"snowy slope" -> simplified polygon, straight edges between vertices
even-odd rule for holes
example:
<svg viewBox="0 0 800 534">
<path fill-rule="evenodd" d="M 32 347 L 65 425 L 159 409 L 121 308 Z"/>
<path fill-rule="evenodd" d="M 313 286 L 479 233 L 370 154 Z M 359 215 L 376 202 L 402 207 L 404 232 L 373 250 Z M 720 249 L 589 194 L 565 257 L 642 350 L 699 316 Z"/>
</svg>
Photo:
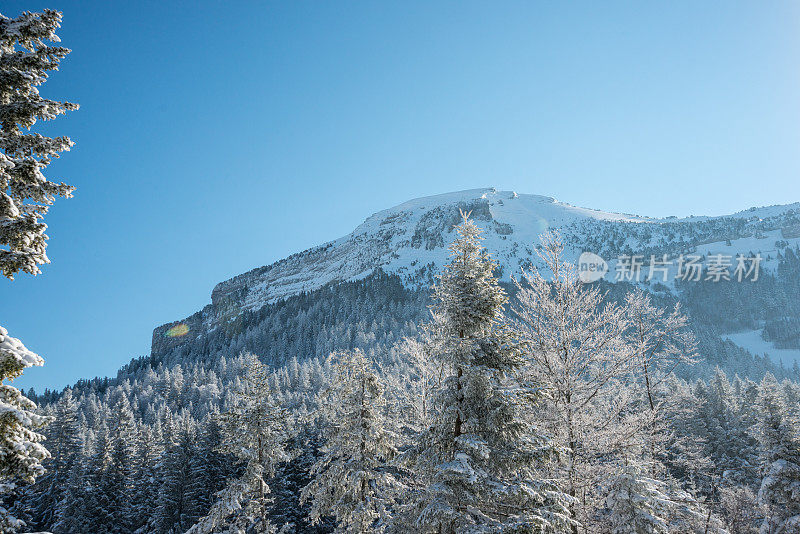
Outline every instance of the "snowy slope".
<svg viewBox="0 0 800 534">
<path fill-rule="evenodd" d="M 771 251 L 774 258 L 777 240 L 785 238 L 791 244 L 797 243 L 800 236 L 800 204 L 746 210 L 727 217 L 704 217 L 656 219 L 605 212 L 572 206 L 548 197 L 515 193 L 488 188 L 463 191 L 415 199 L 370 216 L 349 235 L 288 257 L 270 265 L 258 268 L 218 284 L 212 292 L 212 304 L 184 321 L 194 337 L 245 310 L 254 310 L 282 298 L 321 287 L 328 283 L 362 278 L 378 268 L 398 275 L 409 285 L 430 283 L 430 275 L 447 262 L 447 246 L 454 237 L 453 228 L 460 220 L 459 210 L 467 211 L 485 231 L 485 244 L 502 268 L 502 277 L 507 279 L 523 267 L 537 262 L 535 248 L 543 231 L 556 230 L 562 234 L 568 247 L 567 259 L 575 260 L 582 251 L 596 252 L 608 260 L 612 268 L 606 279 L 614 280 L 614 258 L 621 254 L 681 253 L 689 251 L 698 253 Z M 172 342 L 167 332 L 176 322 L 157 328 L 153 336 L 154 348 Z"/>
</svg>

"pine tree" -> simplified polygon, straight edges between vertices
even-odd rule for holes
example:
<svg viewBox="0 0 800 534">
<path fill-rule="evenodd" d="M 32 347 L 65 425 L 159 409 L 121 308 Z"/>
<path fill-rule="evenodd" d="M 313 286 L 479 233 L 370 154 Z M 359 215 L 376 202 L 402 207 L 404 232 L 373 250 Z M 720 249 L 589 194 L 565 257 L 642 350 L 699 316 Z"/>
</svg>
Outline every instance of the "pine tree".
<svg viewBox="0 0 800 534">
<path fill-rule="evenodd" d="M 218 498 L 207 515 L 189 530 L 186 534 L 203 534 L 213 532 L 223 525 L 231 532 L 266 533 L 276 530 L 268 519 L 271 501 L 266 480 L 275 474 L 276 467 L 290 458 L 284 446 L 289 436 L 289 429 L 286 412 L 276 403 L 275 392 L 270 389 L 268 370 L 254 355 L 248 353 L 245 357 L 245 372 L 233 406 L 219 417 L 224 438 L 219 452 L 232 455 L 244 464 L 244 474 L 218 493 Z"/>
<path fill-rule="evenodd" d="M 115 513 L 113 506 L 115 501 L 109 494 L 109 485 L 107 477 L 111 461 L 111 451 L 112 445 L 109 438 L 109 431 L 105 416 L 95 430 L 96 434 L 91 445 L 85 473 L 83 480 L 86 489 L 85 504 L 86 515 L 82 518 L 85 524 L 91 524 L 91 531 L 101 534 L 107 534 L 113 532 L 113 517 Z"/>
<path fill-rule="evenodd" d="M 53 525 L 49 528 L 54 532 L 88 532 L 96 526 L 96 521 L 91 521 L 97 511 L 90 508 L 90 493 L 87 481 L 87 465 L 82 461 L 76 461 L 70 470 L 63 496 L 57 507 Z"/>
<path fill-rule="evenodd" d="M 630 464 L 619 467 L 611 478 L 607 491 L 606 503 L 608 508 L 608 526 L 611 534 L 665 534 L 670 533 L 667 516 L 670 505 L 669 497 L 664 492 L 663 483 L 646 476 L 638 466 Z"/>
<path fill-rule="evenodd" d="M 188 508 L 186 512 L 187 519 L 194 523 L 207 514 L 213 502 L 214 495 L 223 488 L 226 476 L 231 470 L 225 466 L 226 457 L 218 452 L 221 442 L 220 427 L 213 414 L 208 414 L 197 431 L 199 434 L 196 445 L 196 453 L 189 458 L 189 481 L 187 489 L 187 498 Z"/>
<path fill-rule="evenodd" d="M 760 532 L 764 534 L 787 534 L 800 532 L 800 440 L 797 423 L 788 413 L 777 381 L 772 374 L 767 374 L 761 382 L 759 394 L 759 407 L 761 415 L 759 434 L 761 445 L 764 473 L 758 495 L 758 502 L 764 507 L 765 515 Z"/>
<path fill-rule="evenodd" d="M 45 225 L 42 220 L 56 196 L 70 197 L 74 188 L 63 183 L 56 183 L 46 180 L 41 171 L 60 153 L 74 145 L 68 137 L 48 138 L 36 133 L 26 133 L 40 120 L 50 120 L 67 111 L 79 109 L 75 104 L 44 99 L 37 88 L 47 80 L 49 71 L 57 70 L 60 62 L 71 50 L 58 46 L 48 46 L 45 42 L 60 42 L 55 30 L 60 27 L 61 13 L 53 10 L 46 10 L 41 13 L 26 12 L 14 19 L 0 15 L 0 238 L 0 273 L 11 279 L 19 271 L 35 275 L 40 272 L 38 265 L 47 263 Z"/>
<path fill-rule="evenodd" d="M 57 70 L 59 63 L 70 51 L 66 48 L 46 45 L 45 41 L 60 42 L 55 30 L 60 26 L 61 14 L 53 9 L 39 13 L 26 12 L 13 20 L 0 14 L 0 273 L 10 279 L 20 271 L 35 275 L 39 273 L 39 265 L 47 263 L 45 225 L 42 220 L 56 196 L 70 197 L 74 188 L 65 184 L 48 181 L 41 172 L 61 152 L 70 148 L 73 142 L 67 137 L 49 138 L 36 133 L 26 133 L 40 120 L 49 120 L 66 111 L 77 109 L 77 104 L 53 101 L 41 97 L 37 88 L 47 80 L 49 71 Z M 0 417 L 0 493 L 7 494 L 20 482 L 31 484 L 43 471 L 40 463 L 49 456 L 47 451 L 40 443 L 43 437 L 35 431 L 46 423 L 47 419 L 31 412 L 36 406 L 15 388 L 5 382 L 19 376 L 26 367 L 43 364 L 43 359 L 32 353 L 0 326 L 0 400 L 4 408 Z M 0 533 L 20 527 L 20 521 L 12 517 L 5 508 L 0 507 Z"/>
<path fill-rule="evenodd" d="M 152 428 L 147 425 L 140 425 L 137 434 L 136 454 L 134 460 L 133 499 L 131 503 L 131 514 L 135 521 L 135 532 L 142 534 L 149 532 L 154 505 L 157 501 L 159 486 L 159 460 L 163 452 L 163 440 L 160 421 L 156 421 Z"/>
<path fill-rule="evenodd" d="M 73 396 L 71 389 L 66 389 L 61 395 L 55 406 L 54 418 L 47 428 L 47 434 L 51 459 L 45 465 L 47 473 L 39 479 L 34 487 L 36 497 L 31 504 L 33 510 L 32 514 L 35 519 L 33 526 L 43 529 L 50 529 L 57 519 L 58 507 L 63 498 L 69 476 L 74 464 L 78 459 L 82 445 L 78 420 L 78 405 Z"/>
<path fill-rule="evenodd" d="M 571 500 L 552 483 L 537 476 L 537 471 L 556 452 L 547 439 L 532 428 L 520 412 L 520 406 L 539 392 L 514 380 L 516 371 L 522 366 L 523 360 L 517 345 L 506 324 L 503 311 L 507 298 L 494 275 L 495 264 L 481 244 L 481 230 L 463 213 L 464 221 L 457 228 L 458 236 L 451 246 L 451 260 L 439 277 L 434 289 L 434 312 L 441 314 L 440 339 L 435 357 L 442 362 L 445 376 L 434 397 L 435 412 L 432 427 L 422 435 L 416 468 L 418 478 L 424 486 L 416 495 L 418 510 L 413 531 L 444 534 L 483 532 L 563 532 L 570 530 L 571 522 L 567 506 Z"/>
<path fill-rule="evenodd" d="M 135 421 L 127 395 L 122 391 L 118 390 L 116 399 L 114 400 L 110 431 L 110 455 L 102 487 L 109 502 L 109 510 L 111 514 L 111 532 L 127 534 L 133 530 L 134 518 L 132 514 L 134 462 L 135 452 Z"/>
<path fill-rule="evenodd" d="M 5 382 L 20 376 L 25 368 L 44 364 L 42 358 L 28 350 L 19 340 L 10 336 L 4 328 L 0 327 L 0 495 L 8 495 L 14 493 L 18 484 L 31 484 L 45 471 L 41 463 L 51 456 L 41 443 L 45 437 L 36 431 L 50 422 L 51 418 L 35 413 L 36 405 L 26 397 L 17 389 Z M 12 532 L 25 525 L 20 520 L 12 516 L 5 507 L 0 506 L 0 533 Z"/>
<path fill-rule="evenodd" d="M 708 509 L 690 493 L 677 487 L 673 483 L 653 478 L 647 475 L 653 470 L 645 463 L 641 463 L 635 458 L 626 458 L 622 464 L 615 466 L 603 489 L 606 494 L 605 504 L 599 530 L 613 534 L 712 534 L 727 534 L 721 521 Z"/>
<path fill-rule="evenodd" d="M 311 523 L 316 524 L 325 516 L 334 516 L 337 521 L 336 532 L 358 534 L 384 531 L 395 496 L 400 485 L 388 467 L 388 462 L 396 453 L 393 441 L 392 423 L 387 419 L 383 384 L 360 349 L 336 355 L 332 384 L 322 393 L 319 403 L 326 425 L 323 433 L 324 443 L 320 450 L 322 455 L 310 470 L 314 480 L 302 491 L 301 502 L 312 500 L 310 515 Z"/>
<path fill-rule="evenodd" d="M 186 420 L 174 438 L 167 446 L 160 463 L 160 469 L 163 473 L 153 516 L 153 531 L 162 534 L 168 534 L 172 532 L 184 532 L 198 520 L 199 516 L 193 517 L 191 511 L 192 503 L 188 495 L 188 491 L 191 481 L 191 459 L 196 453 L 193 433 Z"/>
</svg>

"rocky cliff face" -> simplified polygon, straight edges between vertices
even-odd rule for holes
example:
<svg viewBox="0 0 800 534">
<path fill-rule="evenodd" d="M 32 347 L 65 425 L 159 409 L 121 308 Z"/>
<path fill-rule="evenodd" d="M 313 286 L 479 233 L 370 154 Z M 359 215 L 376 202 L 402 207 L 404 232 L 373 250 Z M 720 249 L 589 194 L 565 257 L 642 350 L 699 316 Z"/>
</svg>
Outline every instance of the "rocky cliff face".
<svg viewBox="0 0 800 534">
<path fill-rule="evenodd" d="M 469 212 L 484 230 L 485 244 L 500 265 L 503 279 L 537 262 L 536 247 L 543 231 L 559 231 L 567 246 L 567 258 L 574 260 L 583 250 L 602 254 L 614 268 L 613 257 L 622 254 L 678 253 L 690 250 L 699 254 L 745 252 L 776 253 L 776 240 L 799 241 L 800 205 L 755 208 L 726 217 L 705 217 L 656 219 L 604 212 L 571 206 L 548 197 L 521 194 L 489 188 L 458 192 L 416 199 L 370 216 L 349 235 L 293 255 L 272 264 L 254 269 L 217 285 L 212 291 L 211 304 L 188 318 L 158 327 L 153 334 L 153 352 L 160 352 L 202 335 L 245 310 L 256 310 L 269 303 L 303 291 L 315 290 L 329 283 L 362 278 L 379 268 L 398 275 L 409 285 L 429 283 L 431 276 L 448 260 L 447 246 L 453 238 L 453 228 L 460 220 L 460 211 Z M 613 269 L 607 276 L 613 281 Z"/>
</svg>

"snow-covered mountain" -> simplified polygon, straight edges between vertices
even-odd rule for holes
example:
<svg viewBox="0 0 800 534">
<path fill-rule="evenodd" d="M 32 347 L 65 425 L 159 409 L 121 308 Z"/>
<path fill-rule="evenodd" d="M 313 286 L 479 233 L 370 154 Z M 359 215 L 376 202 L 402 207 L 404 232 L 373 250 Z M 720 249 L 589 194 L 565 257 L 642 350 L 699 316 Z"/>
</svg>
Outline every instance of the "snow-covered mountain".
<svg viewBox="0 0 800 534">
<path fill-rule="evenodd" d="M 486 188 L 450 193 L 416 199 L 371 215 L 349 235 L 293 255 L 267 266 L 257 268 L 219 284 L 212 290 L 212 303 L 191 317 L 155 328 L 153 339 L 153 350 L 170 347 L 201 335 L 245 310 L 256 310 L 271 302 L 305 291 L 312 291 L 329 283 L 363 278 L 379 268 L 398 275 L 408 286 L 429 283 L 431 276 L 448 260 L 447 246 L 453 238 L 453 228 L 460 220 L 460 211 L 466 211 L 484 230 L 485 244 L 500 265 L 503 278 L 507 279 L 522 268 L 537 263 L 536 247 L 543 232 L 554 230 L 561 234 L 567 246 L 567 259 L 576 259 L 582 251 L 597 253 L 607 260 L 611 268 L 605 277 L 613 282 L 615 259 L 621 255 L 675 255 L 687 252 L 699 254 L 762 254 L 764 268 L 769 268 L 780 246 L 796 246 L 800 240 L 800 204 L 751 209 L 723 217 L 700 217 L 659 219 L 580 208 L 547 197 Z M 177 324 L 181 335 L 173 335 Z"/>
</svg>

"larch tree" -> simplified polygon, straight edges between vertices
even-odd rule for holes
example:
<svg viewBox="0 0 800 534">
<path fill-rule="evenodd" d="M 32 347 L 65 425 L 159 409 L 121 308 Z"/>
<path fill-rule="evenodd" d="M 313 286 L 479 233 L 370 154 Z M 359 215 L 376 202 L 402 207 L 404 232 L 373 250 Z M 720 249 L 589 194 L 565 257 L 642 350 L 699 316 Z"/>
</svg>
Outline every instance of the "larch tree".
<svg viewBox="0 0 800 534">
<path fill-rule="evenodd" d="M 529 372 L 539 380 L 549 393 L 546 409 L 535 412 L 555 437 L 558 445 L 566 449 L 566 459 L 562 475 L 567 493 L 579 502 L 573 506 L 573 511 L 584 526 L 595 509 L 602 505 L 603 496 L 596 493 L 602 472 L 599 460 L 606 460 L 629 445 L 641 428 L 641 422 L 630 419 L 631 390 L 624 383 L 631 375 L 636 354 L 626 338 L 630 323 L 625 306 L 605 302 L 605 297 L 599 288 L 583 284 L 579 279 L 575 265 L 562 260 L 564 246 L 557 234 L 544 234 L 539 254 L 549 279 L 536 268 L 524 271 L 522 281 L 516 281 L 518 305 L 513 309 L 518 317 L 517 326 L 526 347 Z"/>
<path fill-rule="evenodd" d="M 456 228 L 458 236 L 450 247 L 451 257 L 435 285 L 433 310 L 442 317 L 434 356 L 443 364 L 444 376 L 433 398 L 435 409 L 430 428 L 421 434 L 415 469 L 422 488 L 415 493 L 416 517 L 413 530 L 425 533 L 452 534 L 487 532 L 553 533 L 570 531 L 572 522 L 568 508 L 571 499 L 554 484 L 539 475 L 540 470 L 557 452 L 546 437 L 530 426 L 520 408 L 540 394 L 539 389 L 516 381 L 516 373 L 525 361 L 503 315 L 507 297 L 494 275 L 495 266 L 481 242 L 481 229 L 463 213 L 464 221 Z"/>
<path fill-rule="evenodd" d="M 336 533 L 359 534 L 383 531 L 390 519 L 392 507 L 400 485 L 389 467 L 389 462 L 395 455 L 393 423 L 387 416 L 386 402 L 383 396 L 384 386 L 362 351 L 357 350 L 335 354 L 334 375 L 329 386 L 320 395 L 319 403 L 324 426 L 320 459 L 311 467 L 312 482 L 302 490 L 301 502 L 311 501 L 310 519 L 312 524 L 316 524 L 325 516 L 333 516 L 337 521 Z"/>
<path fill-rule="evenodd" d="M 73 190 L 72 186 L 47 180 L 42 171 L 62 152 L 69 149 L 73 143 L 68 137 L 51 138 L 29 131 L 40 120 L 50 120 L 67 111 L 79 108 L 76 104 L 54 101 L 41 97 L 38 87 L 47 80 L 49 71 L 57 70 L 59 63 L 70 51 L 64 47 L 47 45 L 60 42 L 56 32 L 60 26 L 61 12 L 46 10 L 40 13 L 25 12 L 15 19 L 0 14 L 0 272 L 10 280 L 20 271 L 35 275 L 40 272 L 39 265 L 49 262 L 46 253 L 46 228 L 43 218 L 56 196 L 69 197 Z M 0 490 L 7 492 L 20 482 L 31 483 L 43 472 L 41 462 L 49 456 L 41 444 L 43 436 L 35 431 L 45 425 L 48 419 L 34 414 L 35 405 L 7 382 L 21 375 L 26 367 L 43 365 L 43 359 L 27 349 L 0 325 Z M 0 512 L 0 532 L 19 527 L 21 523 L 2 508 Z"/>
</svg>

